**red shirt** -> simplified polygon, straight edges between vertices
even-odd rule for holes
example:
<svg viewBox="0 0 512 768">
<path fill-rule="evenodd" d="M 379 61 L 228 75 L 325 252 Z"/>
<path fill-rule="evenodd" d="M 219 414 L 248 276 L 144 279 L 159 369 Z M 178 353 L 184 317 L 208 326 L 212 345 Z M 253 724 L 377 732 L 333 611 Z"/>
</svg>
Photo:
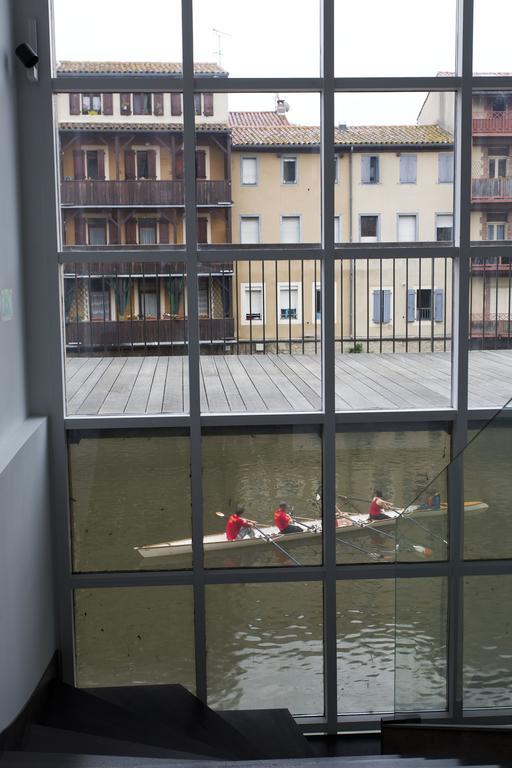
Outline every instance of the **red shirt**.
<svg viewBox="0 0 512 768">
<path fill-rule="evenodd" d="M 248 521 L 234 513 L 228 518 L 228 521 L 226 527 L 226 538 L 230 541 L 236 540 L 241 528 L 245 525 L 247 525 Z"/>
<path fill-rule="evenodd" d="M 379 516 L 382 514 L 383 510 L 377 503 L 377 501 L 381 499 L 378 497 L 374 497 L 371 503 L 369 510 L 369 514 L 370 518 Z"/>
<path fill-rule="evenodd" d="M 279 508 L 274 511 L 274 522 L 278 529 L 282 531 L 286 529 L 290 523 L 292 518 L 287 513 L 284 509 Z"/>
</svg>

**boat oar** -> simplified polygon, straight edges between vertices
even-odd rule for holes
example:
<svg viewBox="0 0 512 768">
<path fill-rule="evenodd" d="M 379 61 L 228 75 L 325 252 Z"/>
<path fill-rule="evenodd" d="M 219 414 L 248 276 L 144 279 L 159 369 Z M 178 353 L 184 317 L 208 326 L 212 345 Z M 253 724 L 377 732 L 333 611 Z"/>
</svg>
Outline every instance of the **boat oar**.
<svg viewBox="0 0 512 768">
<path fill-rule="evenodd" d="M 395 552 L 399 547 L 399 542 L 397 542 L 395 534 L 388 533 L 372 526 L 371 523 L 366 523 L 355 520 L 347 513 L 340 510 L 338 506 L 336 506 L 336 511 L 343 517 L 350 520 L 354 524 L 361 528 L 370 530 L 370 531 L 391 539 L 395 542 Z M 427 557 L 431 557 L 433 553 L 432 549 L 423 545 L 415 544 L 401 534 L 401 539 L 407 544 L 409 548 L 414 550 L 417 553 Z"/>
<path fill-rule="evenodd" d="M 448 541 L 433 532 L 424 525 L 420 523 L 413 517 L 409 514 L 406 514 L 406 507 L 400 513 L 397 508 L 392 508 L 393 511 L 397 513 L 397 516 L 393 520 L 403 519 L 415 523 L 419 527 L 426 532 L 432 537 L 437 539 L 446 545 L 448 545 Z"/>
<path fill-rule="evenodd" d="M 362 547 L 351 542 L 336 536 L 336 541 L 364 553 L 365 554 L 372 559 L 377 560 L 384 559 L 385 555 L 370 551 Z M 295 517 L 294 519 L 299 520 L 303 526 L 309 530 L 314 530 L 312 531 L 318 532 L 316 528 L 312 526 L 309 526 L 304 523 L 304 518 Z"/>
<path fill-rule="evenodd" d="M 265 533 L 258 525 L 254 524 L 253 528 L 259 532 L 263 539 L 270 543 L 274 546 L 280 551 L 290 560 L 296 565 L 299 566 L 302 564 L 273 539 L 270 535 Z M 226 515 L 222 512 L 218 511 L 218 512 L 213 513 L 218 517 L 226 518 Z"/>
</svg>

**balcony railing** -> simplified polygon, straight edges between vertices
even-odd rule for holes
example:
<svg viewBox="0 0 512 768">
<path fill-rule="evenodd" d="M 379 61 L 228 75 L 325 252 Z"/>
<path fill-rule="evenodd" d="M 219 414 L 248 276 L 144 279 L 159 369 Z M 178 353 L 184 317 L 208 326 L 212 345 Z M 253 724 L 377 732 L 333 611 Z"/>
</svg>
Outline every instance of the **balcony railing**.
<svg viewBox="0 0 512 768">
<path fill-rule="evenodd" d="M 132 181 L 66 180 L 61 183 L 61 205 L 71 207 L 92 207 L 107 206 L 112 207 L 121 206 L 126 207 L 135 206 L 184 206 L 184 182 L 180 180 L 142 180 Z M 201 206 L 212 206 L 231 203 L 231 183 L 227 180 L 197 180 L 197 204 Z"/>
<path fill-rule="evenodd" d="M 478 201 L 493 200 L 512 201 L 512 178 L 501 177 L 503 178 L 478 178 L 472 180 L 472 201 Z"/>
<path fill-rule="evenodd" d="M 486 135 L 499 134 L 512 134 L 512 115 L 507 113 L 499 112 L 492 112 L 480 117 L 474 117 L 472 121 L 473 131 L 473 135 L 482 134 Z"/>
<path fill-rule="evenodd" d="M 489 339 L 504 338 L 510 339 L 512 336 L 512 317 L 507 313 L 494 314 L 490 313 L 484 317 L 484 315 L 472 314 L 471 319 L 471 339 L 485 338 Z"/>
<path fill-rule="evenodd" d="M 66 326 L 66 343 L 68 348 L 88 351 L 118 348 L 132 348 L 140 350 L 146 348 L 181 346 L 187 341 L 187 320 L 182 318 L 163 319 L 111 320 L 67 321 Z M 200 341 L 206 343 L 222 343 L 234 339 L 234 318 L 200 318 L 199 323 Z"/>
</svg>

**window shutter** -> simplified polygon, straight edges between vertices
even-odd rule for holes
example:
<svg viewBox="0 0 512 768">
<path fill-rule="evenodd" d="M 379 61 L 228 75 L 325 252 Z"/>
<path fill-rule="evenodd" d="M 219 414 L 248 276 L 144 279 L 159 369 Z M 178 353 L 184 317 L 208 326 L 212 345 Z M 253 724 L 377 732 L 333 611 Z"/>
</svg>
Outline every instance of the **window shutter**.
<svg viewBox="0 0 512 768">
<path fill-rule="evenodd" d="M 453 153 L 440 153 L 438 157 L 439 165 L 439 182 L 453 182 L 453 171 L 454 157 Z"/>
<path fill-rule="evenodd" d="M 85 156 L 83 150 L 73 150 L 74 177 L 77 180 L 85 180 Z"/>
<path fill-rule="evenodd" d="M 148 150 L 147 154 L 148 160 L 148 179 L 156 179 L 157 176 L 156 171 L 156 150 Z"/>
<path fill-rule="evenodd" d="M 381 291 L 377 289 L 373 291 L 373 315 L 372 319 L 374 323 L 381 323 Z"/>
<path fill-rule="evenodd" d="M 165 219 L 160 219 L 158 224 L 159 230 L 159 244 L 169 244 L 169 222 Z"/>
<path fill-rule="evenodd" d="M 135 150 L 125 150 L 124 156 L 125 158 L 125 180 L 133 180 L 136 178 L 135 159 Z"/>
<path fill-rule="evenodd" d="M 75 245 L 86 245 L 86 222 L 84 217 L 80 216 L 75 216 Z"/>
<path fill-rule="evenodd" d="M 417 159 L 416 155 L 404 154 L 400 156 L 400 183 L 416 183 L 417 173 Z"/>
<path fill-rule="evenodd" d="M 373 161 L 373 171 L 374 169 L 373 179 L 370 174 L 370 180 L 374 183 L 379 183 L 380 179 L 380 160 L 378 156 L 375 156 L 370 159 Z M 371 161 L 369 165 L 372 165 Z"/>
<path fill-rule="evenodd" d="M 213 93 L 204 93 L 203 97 L 204 111 L 204 116 L 211 116 L 214 114 L 213 101 Z"/>
<path fill-rule="evenodd" d="M 81 94 L 77 93 L 69 93 L 69 109 L 70 115 L 80 115 L 80 108 Z"/>
<path fill-rule="evenodd" d="M 113 245 L 115 244 L 119 244 L 119 228 L 117 222 L 109 218 L 108 226 L 109 232 L 109 244 Z"/>
<path fill-rule="evenodd" d="M 153 96 L 153 110 L 155 116 L 163 116 L 164 112 L 163 97 L 163 93 L 154 93 Z"/>
<path fill-rule="evenodd" d="M 102 97 L 103 101 L 103 115 L 113 115 L 113 97 L 112 93 L 104 93 Z"/>
<path fill-rule="evenodd" d="M 202 95 L 201 93 L 195 93 L 194 96 L 195 113 L 197 117 L 198 116 L 201 115 Z"/>
<path fill-rule="evenodd" d="M 207 226 L 208 222 L 206 218 L 199 217 L 197 221 L 198 225 L 198 243 L 203 244 L 208 243 L 208 239 Z"/>
<path fill-rule="evenodd" d="M 206 155 L 205 151 L 201 150 L 196 150 L 196 178 L 201 179 L 206 179 Z"/>
<path fill-rule="evenodd" d="M 361 179 L 362 183 L 370 183 L 370 157 L 364 155 L 361 159 Z"/>
<path fill-rule="evenodd" d="M 176 153 L 175 160 L 175 179 L 183 179 L 184 175 L 184 157 L 183 150 L 179 149 Z"/>
<path fill-rule="evenodd" d="M 407 294 L 407 321 L 412 323 L 415 319 L 415 293 L 416 293 L 414 289 L 408 289 Z"/>
<path fill-rule="evenodd" d="M 441 322 L 443 319 L 444 303 L 444 293 L 443 289 L 434 289 L 434 320 L 437 322 Z"/>
<path fill-rule="evenodd" d="M 144 111 L 144 98 L 142 93 L 133 93 L 133 115 L 142 115 Z"/>
<path fill-rule="evenodd" d="M 131 99 L 129 93 L 121 93 L 120 95 L 121 115 L 131 115 Z"/>
<path fill-rule="evenodd" d="M 130 218 L 126 223 L 125 227 L 126 237 L 126 244 L 137 244 L 137 224 L 136 219 Z"/>
<path fill-rule="evenodd" d="M 182 112 L 181 93 L 177 92 L 171 94 L 171 116 L 181 116 Z"/>
<path fill-rule="evenodd" d="M 99 180 L 105 180 L 105 150 L 97 150 L 97 155 L 98 179 Z"/>
<path fill-rule="evenodd" d="M 383 292 L 384 307 L 383 310 L 383 323 L 389 323 L 391 319 L 391 290 L 385 289 Z"/>
</svg>

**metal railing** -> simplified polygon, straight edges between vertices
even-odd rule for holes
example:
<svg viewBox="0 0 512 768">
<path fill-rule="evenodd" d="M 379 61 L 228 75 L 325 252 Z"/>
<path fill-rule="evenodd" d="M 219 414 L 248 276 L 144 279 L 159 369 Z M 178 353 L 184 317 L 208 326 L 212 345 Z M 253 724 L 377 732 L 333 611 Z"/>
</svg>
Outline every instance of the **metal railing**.
<svg viewBox="0 0 512 768">
<path fill-rule="evenodd" d="M 478 178 L 472 179 L 472 198 L 475 202 L 477 200 L 494 199 L 512 200 L 512 178 L 504 177 L 499 178 Z"/>
<path fill-rule="evenodd" d="M 67 207 L 124 206 L 184 206 L 184 182 L 180 180 L 128 180 L 116 181 L 94 180 L 67 180 L 61 182 L 61 205 Z M 231 182 L 227 180 L 197 180 L 196 185 L 197 205 L 210 206 L 231 203 Z"/>
</svg>

